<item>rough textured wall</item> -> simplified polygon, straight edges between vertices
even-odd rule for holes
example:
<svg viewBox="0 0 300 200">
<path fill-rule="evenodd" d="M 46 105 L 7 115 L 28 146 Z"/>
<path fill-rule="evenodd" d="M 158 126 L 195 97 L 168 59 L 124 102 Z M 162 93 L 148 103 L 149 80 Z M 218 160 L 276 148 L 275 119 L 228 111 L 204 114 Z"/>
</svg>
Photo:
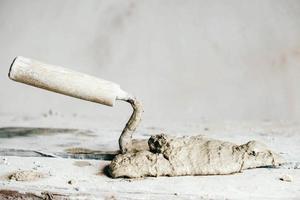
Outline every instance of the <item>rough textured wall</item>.
<svg viewBox="0 0 300 200">
<path fill-rule="evenodd" d="M 123 103 L 111 108 L 85 102 L 12 82 L 6 77 L 10 63 L 17 54 L 64 66 L 117 82 L 126 90 L 136 95 L 145 103 L 145 119 L 167 119 L 171 120 L 190 119 L 195 121 L 203 119 L 217 120 L 232 119 L 300 119 L 300 1 L 295 0 L 239 1 L 225 1 L 131 1 L 115 0 L 111 1 L 85 0 L 76 1 L 66 0 L 43 1 L 33 0 L 20 1 L 12 0 L 0 0 L 0 91 L 1 97 L 0 112 L 38 114 L 51 109 L 55 112 L 93 116 L 103 115 L 114 116 L 126 121 L 130 107 Z"/>
</svg>

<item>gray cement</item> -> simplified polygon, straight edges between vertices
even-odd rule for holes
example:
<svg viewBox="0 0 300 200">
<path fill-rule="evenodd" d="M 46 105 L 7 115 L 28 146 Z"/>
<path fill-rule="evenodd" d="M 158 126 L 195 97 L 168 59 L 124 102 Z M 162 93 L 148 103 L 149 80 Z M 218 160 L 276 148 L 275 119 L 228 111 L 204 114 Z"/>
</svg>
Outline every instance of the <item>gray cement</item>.
<svg viewBox="0 0 300 200">
<path fill-rule="evenodd" d="M 218 140 L 210 139 L 200 136 L 173 138 L 163 134 L 160 135 L 152 136 L 148 141 L 150 151 L 144 150 L 133 153 L 120 154 L 112 161 L 109 167 L 109 172 L 113 178 L 124 177 L 135 178 L 149 176 L 172 176 L 195 175 L 219 175 L 230 174 L 240 172 L 245 169 L 267 166 L 275 167 L 284 162 L 283 159 L 276 153 L 270 150 L 263 144 L 257 141 L 250 141 L 241 145 L 237 145 L 233 143 Z"/>
</svg>

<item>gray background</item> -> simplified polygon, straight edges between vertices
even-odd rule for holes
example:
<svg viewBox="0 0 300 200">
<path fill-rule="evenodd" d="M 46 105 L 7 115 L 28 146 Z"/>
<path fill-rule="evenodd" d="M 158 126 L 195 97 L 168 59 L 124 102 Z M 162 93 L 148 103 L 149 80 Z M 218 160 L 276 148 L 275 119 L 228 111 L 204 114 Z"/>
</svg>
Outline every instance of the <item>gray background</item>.
<svg viewBox="0 0 300 200">
<path fill-rule="evenodd" d="M 126 121 L 130 108 L 126 103 L 119 103 L 113 108 L 103 106 L 48 92 L 11 81 L 7 76 L 9 65 L 15 56 L 20 55 L 42 61 L 67 67 L 99 77 L 119 83 L 123 89 L 133 93 L 143 102 L 145 109 L 144 119 L 198 121 L 203 119 L 212 120 L 273 120 L 286 119 L 291 120 L 300 118 L 300 1 L 294 0 L 238 1 L 154 1 L 108 1 L 88 0 L 74 1 L 68 0 L 42 1 L 26 0 L 22 1 L 10 0 L 0 0 L 0 112 L 18 115 L 39 115 L 50 110 L 61 115 L 76 115 L 114 118 Z"/>
</svg>

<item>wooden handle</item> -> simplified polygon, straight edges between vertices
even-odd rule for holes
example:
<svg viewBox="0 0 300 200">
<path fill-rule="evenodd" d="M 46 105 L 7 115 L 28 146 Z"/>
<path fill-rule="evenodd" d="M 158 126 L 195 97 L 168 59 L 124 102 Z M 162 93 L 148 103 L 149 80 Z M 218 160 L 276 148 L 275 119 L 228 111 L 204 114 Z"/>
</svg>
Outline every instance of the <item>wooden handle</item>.
<svg viewBox="0 0 300 200">
<path fill-rule="evenodd" d="M 20 56 L 16 57 L 11 65 L 8 75 L 10 79 L 30 85 L 77 98 L 102 104 L 109 106 L 113 106 L 116 99 L 127 100 L 129 95 L 126 92 L 122 90 L 118 84 L 88 75 L 65 68 L 58 66 L 51 65 L 47 64 L 31 59 Z"/>
</svg>

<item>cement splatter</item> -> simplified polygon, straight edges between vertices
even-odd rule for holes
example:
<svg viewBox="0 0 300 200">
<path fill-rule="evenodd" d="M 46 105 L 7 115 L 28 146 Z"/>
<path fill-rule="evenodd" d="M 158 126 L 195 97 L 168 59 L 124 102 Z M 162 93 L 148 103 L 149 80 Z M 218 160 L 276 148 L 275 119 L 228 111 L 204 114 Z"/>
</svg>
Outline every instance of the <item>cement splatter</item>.
<svg viewBox="0 0 300 200">
<path fill-rule="evenodd" d="M 287 175 L 283 175 L 283 176 L 279 178 L 279 180 L 287 182 L 292 182 L 293 180 L 292 176 L 285 174 Z"/>
<path fill-rule="evenodd" d="M 47 177 L 48 176 L 43 173 L 29 170 L 26 171 L 24 170 L 16 172 L 15 172 L 11 174 L 8 176 L 9 180 L 22 181 L 33 181 L 43 178 Z"/>
</svg>

